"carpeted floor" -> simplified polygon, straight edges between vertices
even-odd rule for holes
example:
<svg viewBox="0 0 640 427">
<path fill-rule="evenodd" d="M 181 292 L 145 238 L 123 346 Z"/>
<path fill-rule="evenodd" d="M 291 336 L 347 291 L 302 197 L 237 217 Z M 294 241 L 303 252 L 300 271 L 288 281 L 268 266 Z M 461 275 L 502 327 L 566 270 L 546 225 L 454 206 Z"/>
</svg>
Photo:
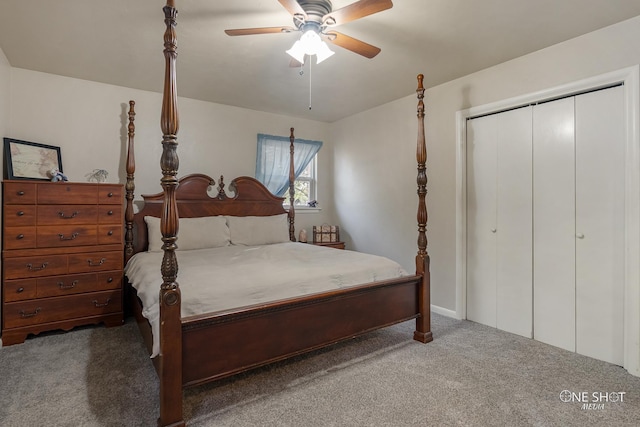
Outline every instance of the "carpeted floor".
<svg viewBox="0 0 640 427">
<path fill-rule="evenodd" d="M 185 419 L 190 426 L 594 426 L 638 426 L 640 418 L 640 378 L 631 376 L 623 368 L 470 322 L 451 319 L 433 314 L 434 341 L 424 346 L 412 340 L 413 322 L 404 323 L 328 348 L 208 385 L 186 390 L 184 394 Z M 155 426 L 158 412 L 158 382 L 135 324 L 131 321 L 119 328 L 85 327 L 66 333 L 52 333 L 29 339 L 23 344 L 0 349 L 0 426 Z M 587 410 L 579 400 L 585 400 L 593 406 Z"/>
</svg>

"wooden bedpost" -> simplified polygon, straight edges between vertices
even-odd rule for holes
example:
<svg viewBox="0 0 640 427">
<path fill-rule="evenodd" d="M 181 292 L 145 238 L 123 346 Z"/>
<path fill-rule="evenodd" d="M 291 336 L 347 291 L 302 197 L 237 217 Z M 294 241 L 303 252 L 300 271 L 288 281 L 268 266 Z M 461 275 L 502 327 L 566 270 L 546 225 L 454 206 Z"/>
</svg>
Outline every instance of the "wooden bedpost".
<svg viewBox="0 0 640 427">
<path fill-rule="evenodd" d="M 295 232 L 295 210 L 294 206 L 295 194 L 295 181 L 294 158 L 294 130 L 293 126 L 290 130 L 290 159 L 289 182 L 289 191 L 290 205 L 288 213 L 289 231 L 290 241 L 294 242 L 296 241 Z"/>
<path fill-rule="evenodd" d="M 177 105 L 176 64 L 177 53 L 176 22 L 177 11 L 174 5 L 174 0 L 168 0 L 164 10 L 166 28 L 164 36 L 165 75 L 161 119 L 162 139 L 163 150 L 160 162 L 162 173 L 161 184 L 164 194 L 160 229 L 161 227 L 164 254 L 161 269 L 163 281 L 160 290 L 160 352 L 159 359 L 160 395 L 160 417 L 157 423 L 161 426 L 184 426 L 182 403 L 182 362 L 181 301 L 181 293 L 177 282 L 178 264 L 175 252 L 179 225 L 176 197 L 175 191 L 178 185 L 177 175 L 179 164 L 177 153 L 179 122 Z"/>
<path fill-rule="evenodd" d="M 128 118 L 129 116 L 128 131 L 127 158 L 126 163 L 126 183 L 125 188 L 126 192 L 125 223 L 125 263 L 130 259 L 133 254 L 133 226 L 134 212 L 133 203 L 135 187 L 134 177 L 135 171 L 134 141 L 135 131 L 135 112 L 134 110 L 135 102 L 130 99 L 129 104 Z"/>
<path fill-rule="evenodd" d="M 417 215 L 418 229 L 418 252 L 416 256 L 416 274 L 422 275 L 422 283 L 420 287 L 418 296 L 420 316 L 416 320 L 416 330 L 414 333 L 414 339 L 424 343 L 432 341 L 433 339 L 430 322 L 430 259 L 427 250 L 427 243 L 426 228 L 428 217 L 426 204 L 427 184 L 426 165 L 427 155 L 424 124 L 424 99 L 423 74 L 417 75 L 418 85 L 417 91 L 418 104 L 417 108 L 418 126 L 418 131 L 416 156 L 418 167 L 417 181 L 418 207 Z"/>
</svg>

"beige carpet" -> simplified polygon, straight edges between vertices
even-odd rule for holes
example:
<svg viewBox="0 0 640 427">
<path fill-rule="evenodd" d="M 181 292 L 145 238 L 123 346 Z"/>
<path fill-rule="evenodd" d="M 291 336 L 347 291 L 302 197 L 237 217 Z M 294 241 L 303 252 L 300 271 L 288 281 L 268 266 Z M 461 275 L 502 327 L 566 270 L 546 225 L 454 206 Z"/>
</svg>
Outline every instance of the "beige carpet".
<svg viewBox="0 0 640 427">
<path fill-rule="evenodd" d="M 434 342 L 424 345 L 411 340 L 413 322 L 403 323 L 336 346 L 215 383 L 185 391 L 184 407 L 186 421 L 193 426 L 591 426 L 637 426 L 640 419 L 640 378 L 631 376 L 622 368 L 470 322 L 433 315 Z M 136 324 L 129 322 L 118 328 L 91 327 L 28 339 L 26 343 L 0 349 L 0 426 L 154 426 L 158 412 L 158 384 L 152 365 L 147 358 Z M 583 409 L 583 394 L 587 393 L 593 409 Z M 593 393 L 609 398 L 608 402 L 593 402 Z"/>
</svg>

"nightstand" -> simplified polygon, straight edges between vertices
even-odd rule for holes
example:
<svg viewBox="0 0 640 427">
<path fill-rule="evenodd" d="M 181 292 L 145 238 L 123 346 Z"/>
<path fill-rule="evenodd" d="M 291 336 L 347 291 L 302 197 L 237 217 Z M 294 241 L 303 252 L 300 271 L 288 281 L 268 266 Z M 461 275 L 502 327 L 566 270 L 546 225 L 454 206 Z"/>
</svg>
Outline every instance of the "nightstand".
<svg viewBox="0 0 640 427">
<path fill-rule="evenodd" d="M 324 246 L 333 248 L 338 249 L 345 249 L 345 244 L 342 240 L 337 242 L 311 242 L 312 244 L 320 246 Z"/>
</svg>

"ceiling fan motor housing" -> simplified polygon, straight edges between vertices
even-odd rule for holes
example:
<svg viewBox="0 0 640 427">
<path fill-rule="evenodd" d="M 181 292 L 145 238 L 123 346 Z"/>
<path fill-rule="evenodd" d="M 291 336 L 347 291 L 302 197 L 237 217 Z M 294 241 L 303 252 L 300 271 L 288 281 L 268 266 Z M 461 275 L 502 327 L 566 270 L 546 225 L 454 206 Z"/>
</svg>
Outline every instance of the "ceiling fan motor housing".
<svg viewBox="0 0 640 427">
<path fill-rule="evenodd" d="M 330 0 L 296 0 L 300 5 L 307 15 L 306 22 L 314 22 L 318 24 L 322 24 L 324 16 L 328 14 L 332 11 L 332 4 Z"/>
</svg>

